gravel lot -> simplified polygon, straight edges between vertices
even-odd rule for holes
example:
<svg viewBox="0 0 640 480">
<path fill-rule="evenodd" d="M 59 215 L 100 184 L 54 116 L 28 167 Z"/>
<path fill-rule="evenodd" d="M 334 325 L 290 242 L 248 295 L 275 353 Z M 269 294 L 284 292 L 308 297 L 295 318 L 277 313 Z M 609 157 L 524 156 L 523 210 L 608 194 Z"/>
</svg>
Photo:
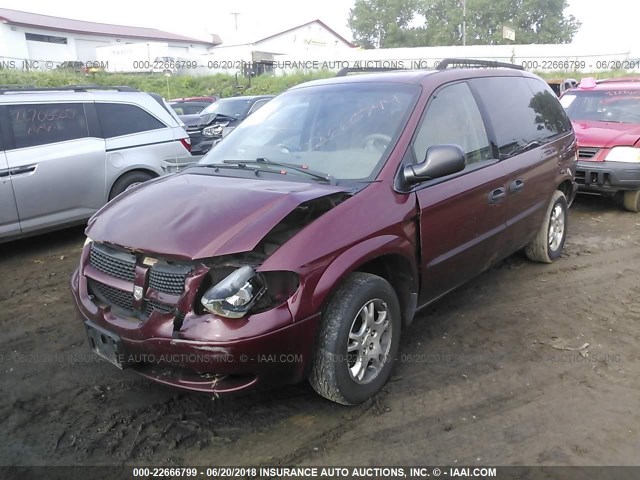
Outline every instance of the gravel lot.
<svg viewBox="0 0 640 480">
<path fill-rule="evenodd" d="M 375 465 L 390 464 L 499 465 L 640 465 L 640 282 L 640 215 L 624 212 L 611 202 L 595 197 L 580 197 L 572 208 L 565 256 L 553 265 L 530 264 L 518 253 L 420 313 L 403 337 L 397 369 L 383 392 L 365 405 L 349 409 L 323 400 L 305 383 L 269 392 L 228 399 L 181 393 L 149 382 L 128 371 L 120 371 L 90 353 L 82 325 L 73 308 L 68 283 L 85 236 L 79 228 L 0 245 L 0 429 L 10 441 L 0 441 L 0 465 L 117 465 L 121 464 L 240 465 Z"/>
</svg>

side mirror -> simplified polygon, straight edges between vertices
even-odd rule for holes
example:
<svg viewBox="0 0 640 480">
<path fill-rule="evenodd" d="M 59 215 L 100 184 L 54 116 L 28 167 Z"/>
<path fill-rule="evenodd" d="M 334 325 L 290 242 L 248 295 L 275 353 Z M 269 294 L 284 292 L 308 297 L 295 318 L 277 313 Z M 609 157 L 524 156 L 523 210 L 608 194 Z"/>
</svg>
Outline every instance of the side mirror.
<svg viewBox="0 0 640 480">
<path fill-rule="evenodd" d="M 461 147 L 457 145 L 446 144 L 431 146 L 427 151 L 423 162 L 416 164 L 405 166 L 403 172 L 405 181 L 409 184 L 413 184 L 446 176 L 462 171 L 466 167 L 465 154 Z"/>
</svg>

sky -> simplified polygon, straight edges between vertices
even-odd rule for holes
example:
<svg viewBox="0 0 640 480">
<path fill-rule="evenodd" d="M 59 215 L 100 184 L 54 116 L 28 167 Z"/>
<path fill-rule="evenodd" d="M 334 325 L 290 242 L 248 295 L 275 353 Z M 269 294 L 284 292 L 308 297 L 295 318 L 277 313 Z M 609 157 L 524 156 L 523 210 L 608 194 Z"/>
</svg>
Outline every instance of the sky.
<svg viewBox="0 0 640 480">
<path fill-rule="evenodd" d="M 188 2 L 179 2 L 151 0 L 109 0 L 105 2 L 97 2 L 61 0 L 2 0 L 2 7 L 12 9 L 90 21 L 155 28 L 209 41 L 212 33 L 218 34 L 227 44 L 258 39 L 318 18 L 346 38 L 352 39 L 346 20 L 355 0 L 235 0 L 228 2 L 205 0 L 192 0 Z M 574 43 L 600 49 L 605 48 L 612 52 L 636 50 L 633 40 L 637 27 L 637 20 L 640 16 L 640 3 L 636 0 L 609 0 L 602 2 L 587 0 L 570 0 L 568 11 L 582 21 L 583 26 L 574 39 Z"/>
</svg>

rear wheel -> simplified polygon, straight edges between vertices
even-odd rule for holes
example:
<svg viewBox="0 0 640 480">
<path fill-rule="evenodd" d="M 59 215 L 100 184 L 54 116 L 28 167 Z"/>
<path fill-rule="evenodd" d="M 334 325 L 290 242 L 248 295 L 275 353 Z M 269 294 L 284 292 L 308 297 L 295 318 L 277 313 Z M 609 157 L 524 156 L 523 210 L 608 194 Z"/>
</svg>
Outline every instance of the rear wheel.
<svg viewBox="0 0 640 480">
<path fill-rule="evenodd" d="M 134 171 L 126 174 L 119 178 L 114 184 L 111 191 L 109 196 L 109 200 L 111 200 L 121 193 L 132 187 L 149 180 L 155 177 L 151 174 L 146 172 L 138 171 Z"/>
<path fill-rule="evenodd" d="M 530 260 L 543 263 L 551 263 L 560 257 L 565 242 L 567 231 L 567 219 L 568 205 L 565 195 L 560 191 L 556 191 L 553 196 L 550 202 L 543 222 L 536 236 L 525 248 L 525 254 Z"/>
<path fill-rule="evenodd" d="M 628 191 L 624 192 L 623 204 L 625 208 L 629 211 L 638 213 L 640 210 L 640 189 L 635 191 Z"/>
<path fill-rule="evenodd" d="M 361 403 L 377 393 L 384 385 L 390 376 L 399 344 L 401 323 L 399 302 L 396 293 L 388 282 L 382 278 L 371 274 L 358 272 L 350 275 L 334 295 L 323 312 L 317 347 L 310 377 L 310 383 L 319 394 L 328 399 L 341 404 L 350 405 Z"/>
</svg>

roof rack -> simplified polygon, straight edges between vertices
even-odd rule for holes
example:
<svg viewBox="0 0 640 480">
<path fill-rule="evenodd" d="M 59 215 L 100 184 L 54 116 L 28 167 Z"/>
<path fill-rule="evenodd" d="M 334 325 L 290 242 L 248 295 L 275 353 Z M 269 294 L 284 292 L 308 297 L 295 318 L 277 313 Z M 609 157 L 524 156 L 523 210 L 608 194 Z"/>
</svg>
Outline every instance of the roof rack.
<svg viewBox="0 0 640 480">
<path fill-rule="evenodd" d="M 135 88 L 127 86 L 111 86 L 89 85 L 74 85 L 55 87 L 36 87 L 28 85 L 21 86 L 21 85 L 8 86 L 0 86 L 0 94 L 16 92 L 36 92 L 59 91 L 64 91 L 85 92 L 93 90 L 114 90 L 120 92 L 136 92 L 140 91 Z"/>
<path fill-rule="evenodd" d="M 482 60 L 463 58 L 444 58 L 438 65 L 436 69 L 439 70 L 444 70 L 451 66 L 458 66 L 462 68 L 507 68 L 519 70 L 525 70 L 522 66 L 509 63 L 486 60 Z"/>
<path fill-rule="evenodd" d="M 354 67 L 352 68 L 343 68 L 337 72 L 336 77 L 341 77 L 346 76 L 350 73 L 374 73 L 385 72 L 396 71 L 400 70 L 396 68 L 384 67 Z"/>
</svg>

